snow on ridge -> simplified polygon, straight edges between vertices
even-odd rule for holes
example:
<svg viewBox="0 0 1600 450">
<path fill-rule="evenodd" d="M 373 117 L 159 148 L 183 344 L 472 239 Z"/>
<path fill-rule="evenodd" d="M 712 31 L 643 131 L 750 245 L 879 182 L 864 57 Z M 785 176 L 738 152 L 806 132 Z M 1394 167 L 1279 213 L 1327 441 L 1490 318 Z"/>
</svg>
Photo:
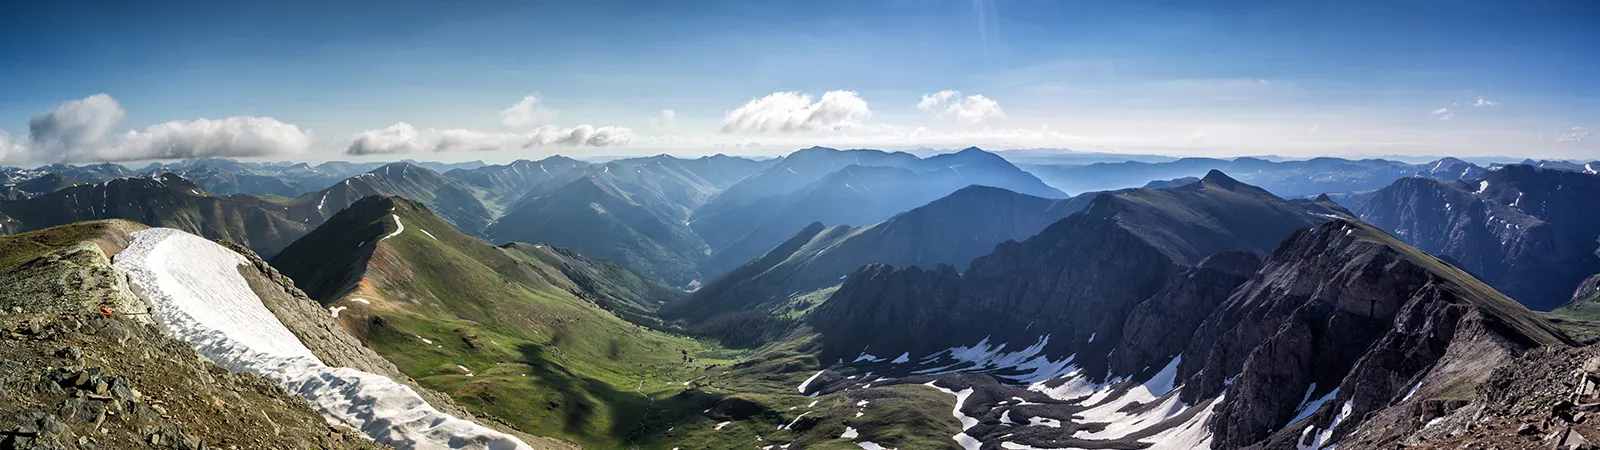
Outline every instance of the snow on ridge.
<svg viewBox="0 0 1600 450">
<path fill-rule="evenodd" d="M 134 233 L 132 244 L 116 256 L 113 266 L 128 274 L 131 289 L 151 306 L 152 318 L 174 335 L 194 346 L 199 352 L 218 365 L 234 372 L 253 372 L 273 380 L 308 401 L 331 423 L 357 428 L 377 442 L 400 449 L 464 448 L 493 450 L 532 449 L 528 445 L 511 436 L 438 411 L 421 398 L 415 391 L 386 377 L 349 368 L 327 366 L 271 313 L 255 294 L 237 268 L 250 264 L 241 255 L 203 238 L 172 229 L 154 228 Z"/>
<path fill-rule="evenodd" d="M 398 217 L 398 215 L 392 214 L 391 215 L 397 227 L 395 231 L 379 240 L 380 242 L 387 239 L 392 238 L 400 234 L 405 230 L 403 224 Z"/>
</svg>

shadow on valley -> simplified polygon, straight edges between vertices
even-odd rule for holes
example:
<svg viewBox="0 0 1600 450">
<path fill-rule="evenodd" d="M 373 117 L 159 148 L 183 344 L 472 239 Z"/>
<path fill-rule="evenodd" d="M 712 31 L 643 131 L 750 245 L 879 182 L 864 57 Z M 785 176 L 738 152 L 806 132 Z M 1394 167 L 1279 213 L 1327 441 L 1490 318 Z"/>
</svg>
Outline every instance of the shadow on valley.
<svg viewBox="0 0 1600 450">
<path fill-rule="evenodd" d="M 640 391 L 634 387 L 674 380 L 668 379 L 669 369 L 652 370 L 648 380 L 634 380 L 628 387 L 576 374 L 566 368 L 562 361 L 566 358 L 557 347 L 525 344 L 517 347 L 522 363 L 529 366 L 530 377 L 536 377 L 543 390 L 557 393 L 558 397 L 548 398 L 541 404 L 528 404 L 522 406 L 547 409 L 562 420 L 562 432 L 589 445 L 604 442 L 616 443 L 620 447 L 659 440 L 681 422 L 709 416 L 719 420 L 742 420 L 756 416 L 777 416 L 776 412 L 765 406 L 696 389 L 686 390 L 667 398 L 656 398 Z M 597 422 L 610 424 L 604 435 L 598 435 L 599 430 L 584 427 Z M 496 404 L 490 408 L 512 406 Z M 515 400 L 505 403 L 522 403 Z"/>
</svg>

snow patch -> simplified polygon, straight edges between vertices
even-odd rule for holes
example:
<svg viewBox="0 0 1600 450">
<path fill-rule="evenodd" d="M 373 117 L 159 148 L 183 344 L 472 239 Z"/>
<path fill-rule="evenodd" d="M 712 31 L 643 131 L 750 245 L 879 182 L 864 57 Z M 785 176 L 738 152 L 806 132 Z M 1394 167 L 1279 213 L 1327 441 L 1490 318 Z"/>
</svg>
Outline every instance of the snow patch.
<svg viewBox="0 0 1600 450">
<path fill-rule="evenodd" d="M 1324 403 L 1337 397 L 1340 389 L 1336 388 L 1335 389 L 1319 399 L 1307 402 L 1303 402 L 1299 409 L 1297 409 L 1297 415 L 1287 423 L 1291 424 L 1298 422 L 1313 414 L 1322 407 Z M 1315 389 L 1314 383 L 1307 393 L 1307 398 L 1311 393 L 1311 389 Z"/>
<path fill-rule="evenodd" d="M 905 363 L 910 361 L 909 356 L 909 352 L 906 352 L 889 362 L 893 364 L 900 364 Z"/>
<path fill-rule="evenodd" d="M 348 308 L 344 306 L 334 306 L 329 308 L 332 318 L 339 318 L 340 312 Z"/>
<path fill-rule="evenodd" d="M 964 403 L 975 391 L 970 387 L 958 392 L 937 386 L 935 382 L 931 381 L 924 384 L 942 392 L 956 396 L 955 406 L 952 413 L 962 425 L 962 432 L 952 437 L 964 450 L 979 450 L 982 443 L 964 432 L 978 424 L 980 420 L 965 415 L 961 410 Z"/>
<path fill-rule="evenodd" d="M 1489 186 L 1490 182 L 1486 181 L 1480 181 L 1478 190 L 1473 193 L 1477 194 L 1481 194 L 1485 192 Z"/>
<path fill-rule="evenodd" d="M 420 229 L 419 227 L 419 230 L 429 237 L 437 241 L 438 239 L 433 235 L 425 229 Z"/>
<path fill-rule="evenodd" d="M 1353 411 L 1352 402 L 1348 401 L 1342 405 L 1340 412 L 1329 425 L 1327 429 L 1323 430 L 1313 426 L 1307 426 L 1302 432 L 1301 438 L 1296 441 L 1298 450 L 1318 450 L 1326 448 L 1330 449 L 1335 446 L 1328 443 L 1340 423 L 1351 415 Z M 1305 444 L 1309 435 L 1311 438 L 1311 444 Z"/>
<path fill-rule="evenodd" d="M 513 437 L 435 410 L 410 388 L 381 375 L 325 365 L 264 306 L 237 269 L 250 263 L 242 256 L 209 240 L 173 229 L 155 228 L 134 233 L 131 245 L 117 256 L 113 265 L 128 274 L 132 290 L 150 304 L 153 319 L 215 363 L 231 371 L 257 373 L 276 382 L 310 402 L 329 422 L 358 429 L 379 443 L 402 449 L 423 448 L 532 449 Z"/>
<path fill-rule="evenodd" d="M 824 369 L 811 376 L 798 386 L 798 390 L 800 394 L 805 394 L 808 386 L 817 378 L 827 370 Z"/>
<path fill-rule="evenodd" d="M 404 227 L 397 215 L 391 214 L 391 218 L 392 217 L 397 227 L 395 231 L 388 235 L 380 239 L 380 242 L 387 239 L 392 238 L 400 234 L 404 231 Z"/>
<path fill-rule="evenodd" d="M 847 426 L 847 429 L 840 435 L 839 439 L 854 439 L 859 437 L 859 433 L 857 429 Z"/>
</svg>

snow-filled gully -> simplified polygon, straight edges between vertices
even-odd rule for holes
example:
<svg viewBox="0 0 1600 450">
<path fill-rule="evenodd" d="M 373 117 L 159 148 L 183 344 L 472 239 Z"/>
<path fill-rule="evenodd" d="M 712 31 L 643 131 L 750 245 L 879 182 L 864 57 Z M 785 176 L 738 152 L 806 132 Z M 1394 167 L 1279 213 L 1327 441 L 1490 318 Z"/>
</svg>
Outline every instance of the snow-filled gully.
<svg viewBox="0 0 1600 450">
<path fill-rule="evenodd" d="M 156 228 L 135 233 L 131 245 L 116 256 L 113 266 L 127 273 L 133 291 L 151 305 L 151 318 L 215 363 L 234 372 L 254 372 L 275 381 L 310 402 L 329 422 L 356 428 L 378 442 L 400 449 L 532 449 L 512 436 L 442 413 L 425 402 L 414 390 L 383 376 L 353 369 L 326 366 L 262 304 L 238 269 L 249 262 L 243 256 L 201 237 L 172 229 Z"/>
<path fill-rule="evenodd" d="M 1132 441 L 1147 445 L 1147 450 L 1209 448 L 1212 436 L 1207 425 L 1222 396 L 1188 405 L 1178 399 L 1181 386 L 1177 376 L 1182 354 L 1171 358 L 1161 369 L 1142 382 L 1126 377 L 1096 382 L 1084 374 L 1074 362 L 1075 355 L 1053 359 L 1043 353 L 1050 336 L 1041 336 L 1033 345 L 1007 352 L 1009 346 L 985 339 L 971 346 L 957 346 L 914 359 L 908 352 L 883 365 L 886 360 L 863 353 L 850 364 L 866 361 L 865 368 L 927 377 L 953 373 L 987 373 L 1008 387 L 986 387 L 990 399 L 1018 390 L 1030 391 L 1052 399 L 1054 417 L 1012 413 L 1014 407 L 1043 404 L 1017 396 L 995 403 L 974 404 L 975 387 L 953 380 L 938 379 L 920 383 L 956 398 L 951 414 L 961 423 L 961 431 L 950 438 L 964 450 L 971 450 L 998 443 L 1000 448 L 1020 450 L 1063 450 L 1026 445 L 1021 434 L 1033 436 L 1037 443 L 1040 431 L 1023 431 L 1033 427 L 1062 428 L 1092 424 L 1096 427 L 1069 431 L 1079 448 L 1112 448 Z M 964 410 L 983 416 L 999 413 L 999 430 L 993 425 L 980 426 L 982 419 L 965 414 Z M 800 385 L 800 393 L 815 396 L 817 373 Z M 868 372 L 854 387 L 869 388 L 872 372 Z"/>
</svg>

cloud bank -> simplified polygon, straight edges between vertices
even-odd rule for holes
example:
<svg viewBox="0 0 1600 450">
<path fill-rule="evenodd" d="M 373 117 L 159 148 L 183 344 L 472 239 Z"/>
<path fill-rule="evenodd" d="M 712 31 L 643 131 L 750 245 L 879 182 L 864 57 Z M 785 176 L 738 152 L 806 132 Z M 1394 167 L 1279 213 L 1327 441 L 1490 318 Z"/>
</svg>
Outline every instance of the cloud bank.
<svg viewBox="0 0 1600 450">
<path fill-rule="evenodd" d="M 632 129 L 617 127 L 594 127 L 586 124 L 570 128 L 562 128 L 550 125 L 542 126 L 526 133 L 490 133 L 461 129 L 419 129 L 408 123 L 400 122 L 383 129 L 363 131 L 355 136 L 345 150 L 346 154 L 355 155 L 443 153 L 473 151 L 491 151 L 507 149 L 557 146 L 574 147 L 602 147 L 626 145 L 632 140 Z"/>
<path fill-rule="evenodd" d="M 117 101 L 106 94 L 102 93 L 64 103 L 50 110 L 34 116 L 29 120 L 29 133 L 32 145 L 71 148 L 101 144 L 106 138 L 126 117 L 126 111 Z"/>
<path fill-rule="evenodd" d="M 28 137 L 25 141 L 0 131 L 0 163 L 31 163 L 131 161 L 219 156 L 236 157 L 282 156 L 303 154 L 310 146 L 310 132 L 269 117 L 235 117 L 172 121 L 118 134 L 116 130 L 126 118 L 126 110 L 114 98 L 102 93 L 64 103 L 30 118 Z"/>
<path fill-rule="evenodd" d="M 291 124 L 284 123 L 269 117 L 230 117 L 222 119 L 199 119 L 188 121 L 174 121 L 153 125 L 141 131 L 129 132 L 122 137 L 120 143 L 96 153 L 91 160 L 125 161 L 132 160 L 193 158 L 218 156 L 225 157 L 287 156 L 304 153 L 310 146 L 311 138 L 309 132 Z"/>
<path fill-rule="evenodd" d="M 859 126 L 872 116 L 867 102 L 854 91 L 827 91 L 814 103 L 812 95 L 795 92 L 778 92 L 748 102 L 742 106 L 725 114 L 722 129 L 722 133 L 783 133 L 826 130 L 837 130 Z"/>
<path fill-rule="evenodd" d="M 952 118 L 960 122 L 970 124 L 976 124 L 992 119 L 1005 118 L 1004 112 L 996 101 L 980 95 L 973 95 L 961 97 L 959 91 L 949 90 L 945 90 L 930 94 L 923 94 L 921 101 L 916 105 L 918 110 L 935 113 L 940 117 Z"/>
<path fill-rule="evenodd" d="M 351 155 L 415 154 L 487 151 L 541 147 L 603 147 L 627 145 L 633 140 L 632 129 L 612 126 L 598 127 L 587 124 L 564 128 L 544 123 L 555 116 L 555 111 L 541 106 L 537 97 L 528 96 L 498 113 L 501 126 L 507 130 L 503 132 L 486 132 L 464 129 L 448 129 L 418 128 L 406 122 L 400 122 L 385 128 L 365 131 L 355 134 L 344 153 Z"/>
</svg>

